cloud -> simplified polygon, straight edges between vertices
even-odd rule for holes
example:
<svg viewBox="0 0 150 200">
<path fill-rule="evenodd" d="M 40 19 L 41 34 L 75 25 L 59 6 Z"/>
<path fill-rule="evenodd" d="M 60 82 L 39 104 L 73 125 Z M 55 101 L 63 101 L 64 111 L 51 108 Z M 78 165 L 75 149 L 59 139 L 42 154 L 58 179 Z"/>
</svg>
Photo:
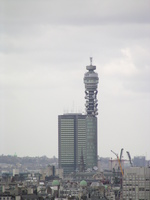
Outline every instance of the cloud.
<svg viewBox="0 0 150 200">
<path fill-rule="evenodd" d="M 131 48 L 121 49 L 122 56 L 119 58 L 117 58 L 108 63 L 102 68 L 104 76 L 108 76 L 113 82 L 114 83 L 118 81 L 119 81 L 122 86 L 122 87 L 116 85 L 115 88 L 120 88 L 118 92 L 123 92 L 129 91 L 143 93 L 143 92 L 150 93 L 150 60 L 148 54 L 148 50 L 138 47 L 139 48 L 131 47 Z M 122 89 L 124 88 L 125 90 Z"/>
<path fill-rule="evenodd" d="M 108 1 L 100 1 L 96 0 L 92 1 L 71 1 L 67 0 L 61 1 L 45 1 L 47 0 L 41 1 L 42 0 L 37 1 L 33 0 L 29 2 L 19 1 L 17 0 L 12 2 L 5 1 L 1 1 L 2 8 L 1 11 L 1 19 L 7 22 L 13 22 L 13 21 L 25 23 L 41 23 L 62 24 L 66 24 L 83 25 L 87 24 L 96 25 L 94 24 L 117 22 L 115 23 L 130 22 L 139 22 L 145 23 L 149 22 L 150 17 L 149 10 L 149 0 L 139 1 L 125 1 L 121 2 L 118 0 L 112 2 Z"/>
</svg>

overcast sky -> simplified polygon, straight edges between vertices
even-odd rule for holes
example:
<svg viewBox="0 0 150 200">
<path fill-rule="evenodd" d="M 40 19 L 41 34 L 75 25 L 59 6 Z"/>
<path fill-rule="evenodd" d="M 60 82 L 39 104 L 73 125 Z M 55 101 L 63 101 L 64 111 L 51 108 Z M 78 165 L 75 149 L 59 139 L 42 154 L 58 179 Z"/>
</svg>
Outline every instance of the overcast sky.
<svg viewBox="0 0 150 200">
<path fill-rule="evenodd" d="M 119 154 L 121 149 L 124 148 L 124 158 L 127 158 L 126 151 L 130 151 L 131 157 L 138 156 L 145 156 L 150 160 L 150 0 L 114 0 L 112 1 L 104 0 L 28 0 L 0 0 L 0 154 L 11 155 L 15 153 L 19 156 L 41 156 L 45 155 L 49 157 L 58 156 L 58 116 L 66 112 L 85 112 L 84 86 L 83 79 L 86 69 L 86 65 L 90 64 L 89 56 L 93 56 L 93 63 L 99 76 L 98 95 L 99 108 L 98 123 L 98 153 L 100 157 L 116 157 L 110 152 L 112 150 Z"/>
</svg>

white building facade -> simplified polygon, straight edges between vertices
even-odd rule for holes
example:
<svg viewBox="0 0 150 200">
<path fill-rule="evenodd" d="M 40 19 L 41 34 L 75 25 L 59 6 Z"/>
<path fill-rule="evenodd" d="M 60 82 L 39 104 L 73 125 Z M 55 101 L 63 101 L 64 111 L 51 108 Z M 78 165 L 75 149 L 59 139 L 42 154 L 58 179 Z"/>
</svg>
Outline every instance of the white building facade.
<svg viewBox="0 0 150 200">
<path fill-rule="evenodd" d="M 150 168 L 146 167 L 130 167 L 132 168 L 128 168 L 124 169 L 123 186 L 123 200 L 150 200 Z"/>
</svg>

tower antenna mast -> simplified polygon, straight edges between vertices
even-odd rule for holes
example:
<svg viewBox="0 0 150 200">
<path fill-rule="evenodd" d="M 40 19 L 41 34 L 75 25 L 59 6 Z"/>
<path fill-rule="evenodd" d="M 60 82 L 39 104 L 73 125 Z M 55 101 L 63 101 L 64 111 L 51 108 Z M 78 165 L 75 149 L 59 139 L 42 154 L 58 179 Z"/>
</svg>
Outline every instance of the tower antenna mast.
<svg viewBox="0 0 150 200">
<path fill-rule="evenodd" d="M 90 58 L 90 65 L 92 65 L 92 62 L 93 58 L 91 56 Z"/>
</svg>

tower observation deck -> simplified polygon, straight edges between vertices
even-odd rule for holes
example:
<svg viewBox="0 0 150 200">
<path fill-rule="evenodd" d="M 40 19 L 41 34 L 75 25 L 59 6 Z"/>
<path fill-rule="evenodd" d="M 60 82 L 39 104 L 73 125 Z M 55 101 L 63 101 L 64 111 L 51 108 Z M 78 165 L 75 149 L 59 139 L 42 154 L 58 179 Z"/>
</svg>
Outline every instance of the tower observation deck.
<svg viewBox="0 0 150 200">
<path fill-rule="evenodd" d="M 93 66 L 92 63 L 92 58 L 90 58 L 90 62 L 91 62 L 89 66 L 86 66 L 86 70 L 87 68 L 88 72 L 86 72 L 84 76 L 85 92 L 85 98 L 86 100 L 85 107 L 87 115 L 91 115 L 95 116 L 98 115 L 98 110 L 97 108 L 98 104 L 97 95 L 98 91 L 97 90 L 97 86 L 99 81 L 98 74 L 95 72 L 94 71 L 96 68 L 96 66 Z"/>
</svg>

